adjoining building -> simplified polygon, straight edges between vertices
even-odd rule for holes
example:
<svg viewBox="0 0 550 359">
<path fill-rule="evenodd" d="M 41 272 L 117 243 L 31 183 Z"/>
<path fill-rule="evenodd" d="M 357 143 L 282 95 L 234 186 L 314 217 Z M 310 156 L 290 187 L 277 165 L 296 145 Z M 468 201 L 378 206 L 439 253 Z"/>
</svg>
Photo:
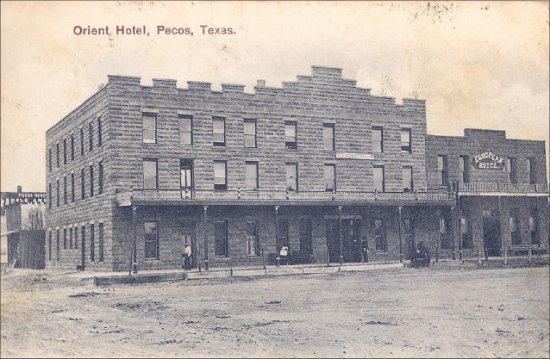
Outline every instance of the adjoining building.
<svg viewBox="0 0 550 359">
<path fill-rule="evenodd" d="M 17 186 L 17 192 L 3 192 L 0 194 L 1 198 L 2 223 L 2 232 L 0 236 L 2 241 L 2 261 L 3 265 L 9 265 L 18 268 L 45 269 L 45 235 L 44 224 L 45 202 L 46 194 L 43 192 L 22 192 L 22 186 Z"/>
<path fill-rule="evenodd" d="M 72 268 L 123 271 L 136 262 L 139 269 L 181 268 L 181 254 L 186 243 L 192 246 L 192 266 L 203 268 L 232 265 L 257 265 L 275 262 L 282 245 L 290 247 L 292 263 L 360 262 L 367 260 L 408 259 L 420 241 L 442 256 L 479 255 L 480 244 L 491 255 L 509 254 L 495 249 L 521 248 L 506 237 L 507 225 L 500 225 L 500 248 L 488 233 L 498 233 L 493 221 L 475 218 L 500 218 L 499 224 L 507 221 L 508 209 L 519 211 L 517 222 L 522 229 L 535 202 L 538 243 L 521 234 L 520 246 L 529 243 L 548 249 L 548 193 L 543 142 L 506 140 L 503 133 L 468 129 L 464 138 L 427 135 L 425 100 L 405 99 L 398 105 L 394 98 L 375 96 L 352 80 L 343 79 L 339 68 L 313 66 L 311 76 L 298 76 L 296 82 L 283 82 L 282 88 L 267 87 L 260 79 L 253 94 L 244 92 L 244 85 L 222 84 L 221 91 L 212 91 L 210 83 L 189 81 L 185 89 L 176 87 L 176 80 L 154 79 L 152 86 L 142 86 L 138 77 L 109 76 L 108 84 L 46 132 L 47 159 L 46 264 L 47 268 Z M 469 181 L 459 180 L 458 156 L 468 156 Z M 509 183 L 511 176 L 499 157 L 515 158 L 517 183 Z M 535 158 L 533 184 L 525 173 L 524 158 Z M 498 163 L 499 168 L 480 167 L 479 163 Z M 486 142 L 486 137 L 496 135 L 498 141 Z M 500 200 L 500 213 L 491 203 Z"/>
</svg>

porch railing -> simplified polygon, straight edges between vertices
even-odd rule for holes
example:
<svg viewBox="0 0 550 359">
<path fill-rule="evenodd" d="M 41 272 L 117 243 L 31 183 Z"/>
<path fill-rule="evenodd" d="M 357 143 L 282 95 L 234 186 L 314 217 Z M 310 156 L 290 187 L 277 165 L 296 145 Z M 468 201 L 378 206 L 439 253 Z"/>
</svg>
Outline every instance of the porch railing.
<svg viewBox="0 0 550 359">
<path fill-rule="evenodd" d="M 530 184 L 520 183 L 516 184 L 506 183 L 499 183 L 477 182 L 470 183 L 460 183 L 458 188 L 459 192 L 493 192 L 516 193 L 547 193 L 548 189 L 546 185 L 542 184 Z"/>
</svg>

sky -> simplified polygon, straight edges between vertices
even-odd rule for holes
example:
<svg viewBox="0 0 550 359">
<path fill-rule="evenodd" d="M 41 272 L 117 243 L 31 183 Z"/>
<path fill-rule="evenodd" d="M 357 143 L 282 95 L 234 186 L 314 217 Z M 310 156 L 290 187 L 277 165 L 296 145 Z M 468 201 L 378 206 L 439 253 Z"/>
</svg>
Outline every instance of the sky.
<svg viewBox="0 0 550 359">
<path fill-rule="evenodd" d="M 549 123 L 549 14 L 547 2 L 196 2 L 11 2 L 1 1 L 1 191 L 13 191 L 21 184 L 24 191 L 45 191 L 45 132 L 94 93 L 107 81 L 107 74 L 140 76 L 143 85 L 150 85 L 153 78 L 177 79 L 179 88 L 187 87 L 186 81 L 208 81 L 216 91 L 222 83 L 238 83 L 246 85 L 245 91 L 252 92 L 257 79 L 265 79 L 267 86 L 280 87 L 283 81 L 294 81 L 297 75 L 309 75 L 313 64 L 343 68 L 343 78 L 357 80 L 357 86 L 371 89 L 373 94 L 400 98 L 411 97 L 426 99 L 428 133 L 459 136 L 465 127 L 505 130 L 508 138 L 545 140 L 548 159 Z M 150 36 L 114 34 L 116 26 L 145 26 Z M 109 26 L 111 35 L 75 35 L 76 26 L 97 28 Z M 194 36 L 157 34 L 157 26 L 189 28 Z M 203 34 L 201 25 L 214 28 L 231 28 L 234 34 Z"/>
</svg>

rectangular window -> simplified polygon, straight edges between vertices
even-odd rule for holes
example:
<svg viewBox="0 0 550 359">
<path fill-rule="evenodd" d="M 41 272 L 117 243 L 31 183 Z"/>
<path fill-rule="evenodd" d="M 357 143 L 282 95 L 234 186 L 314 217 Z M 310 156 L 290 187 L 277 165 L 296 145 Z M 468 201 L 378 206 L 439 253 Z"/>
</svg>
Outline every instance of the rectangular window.
<svg viewBox="0 0 550 359">
<path fill-rule="evenodd" d="M 442 249 L 451 249 L 452 247 L 452 239 L 448 230 L 447 219 L 444 217 L 440 217 L 439 221 L 440 233 L 440 239 L 441 243 L 440 244 Z"/>
<path fill-rule="evenodd" d="M 461 230 L 462 248 L 465 249 L 473 249 L 473 238 L 472 233 L 468 219 L 465 217 L 461 217 L 461 225 L 460 232 Z"/>
<path fill-rule="evenodd" d="M 103 192 L 103 188 L 104 170 L 103 161 L 100 161 L 98 164 L 99 168 L 98 181 L 98 194 L 100 194 L 100 196 Z"/>
<path fill-rule="evenodd" d="M 333 124 L 329 124 L 325 123 L 324 125 L 323 123 L 323 140 L 324 148 L 325 150 L 334 151 L 335 149 L 335 125 Z"/>
<path fill-rule="evenodd" d="M 85 170 L 83 169 L 81 169 L 81 175 L 80 173 L 81 181 L 81 198 L 82 200 L 85 199 Z"/>
<path fill-rule="evenodd" d="M 95 226 L 94 224 L 90 224 L 90 261 L 93 262 L 95 261 Z"/>
<path fill-rule="evenodd" d="M 86 229 L 85 225 L 82 225 L 81 228 L 81 234 L 82 248 L 85 248 L 86 238 Z"/>
<path fill-rule="evenodd" d="M 69 248 L 72 249 L 73 249 L 73 229 L 71 226 L 69 229 Z"/>
<path fill-rule="evenodd" d="M 80 151 L 82 157 L 84 154 L 84 130 L 82 127 L 80 130 Z"/>
<path fill-rule="evenodd" d="M 104 227 L 103 223 L 99 223 L 98 228 L 98 236 L 99 244 L 98 242 L 99 248 L 99 262 L 104 262 Z"/>
<path fill-rule="evenodd" d="M 90 197 L 93 197 L 94 195 L 94 172 L 92 164 L 90 167 L 89 165 L 89 169 L 90 185 Z"/>
<path fill-rule="evenodd" d="M 461 173 L 461 177 L 462 183 L 468 183 L 469 181 L 469 157 L 464 155 L 459 157 L 459 169 Z"/>
<path fill-rule="evenodd" d="M 507 158 L 506 162 L 507 164 L 506 169 L 507 167 L 508 175 L 510 183 L 515 184 L 517 183 L 517 163 L 516 158 Z"/>
<path fill-rule="evenodd" d="M 51 229 L 48 233 L 48 260 L 51 261 L 52 259 L 52 233 Z"/>
<path fill-rule="evenodd" d="M 404 166 L 402 169 L 402 182 L 403 192 L 412 192 L 413 190 L 413 168 L 410 166 Z"/>
<path fill-rule="evenodd" d="M 228 252 L 227 229 L 227 221 L 214 221 L 215 249 L 215 256 L 227 256 Z"/>
<path fill-rule="evenodd" d="M 285 124 L 285 148 L 290 149 L 296 149 L 297 147 L 297 123 L 292 121 L 286 121 Z"/>
<path fill-rule="evenodd" d="M 67 162 L 67 141 L 65 138 L 63 141 L 63 164 L 65 165 Z"/>
<path fill-rule="evenodd" d="M 376 251 L 386 252 L 387 250 L 387 243 L 385 226 L 382 220 L 380 219 L 375 219 L 374 222 L 374 229 L 375 239 Z"/>
<path fill-rule="evenodd" d="M 335 165 L 330 164 L 332 165 L 324 165 L 324 171 L 325 191 L 328 192 L 336 192 L 336 182 Z"/>
<path fill-rule="evenodd" d="M 185 115 L 180 115 L 179 118 L 179 143 L 182 145 L 192 145 L 193 141 L 193 137 L 192 135 L 193 129 L 193 125 L 192 116 Z"/>
<path fill-rule="evenodd" d="M 400 132 L 401 136 L 401 152 L 406 153 L 411 153 L 412 150 L 411 145 L 411 129 L 404 129 L 402 128 Z"/>
<path fill-rule="evenodd" d="M 225 118 L 219 117 L 213 117 L 212 121 L 213 145 L 216 146 L 225 146 L 225 140 L 226 142 L 225 133 Z"/>
<path fill-rule="evenodd" d="M 68 203 L 67 188 L 67 178 L 65 175 L 63 178 L 63 192 L 64 204 L 66 204 Z"/>
<path fill-rule="evenodd" d="M 257 190 L 258 188 L 258 162 L 245 162 L 245 184 L 246 190 Z"/>
<path fill-rule="evenodd" d="M 59 207 L 60 205 L 60 181 L 58 180 L 56 180 L 56 206 Z"/>
<path fill-rule="evenodd" d="M 63 230 L 63 249 L 66 250 L 67 250 L 68 246 L 66 245 L 68 244 L 67 239 L 67 230 L 65 227 Z"/>
<path fill-rule="evenodd" d="M 385 190 L 384 168 L 384 166 L 373 166 L 373 178 L 374 190 L 377 192 L 384 192 Z"/>
<path fill-rule="evenodd" d="M 48 208 L 51 209 L 52 207 L 52 183 L 49 183 L 48 186 Z"/>
<path fill-rule="evenodd" d="M 60 259 L 60 231 L 58 228 L 56 231 L 56 261 L 59 261 Z"/>
<path fill-rule="evenodd" d="M 373 153 L 383 153 L 384 149 L 383 142 L 383 128 L 381 127 L 373 127 L 371 132 L 372 136 L 372 149 Z"/>
<path fill-rule="evenodd" d="M 145 259 L 159 259 L 158 252 L 158 237 L 157 222 L 145 222 L 144 225 L 145 254 Z"/>
<path fill-rule="evenodd" d="M 227 190 L 227 162 L 225 161 L 214 161 L 214 189 L 216 190 L 220 190 L 224 191 Z"/>
<path fill-rule="evenodd" d="M 71 134 L 71 142 L 70 147 L 71 145 L 70 154 L 70 158 L 72 162 L 74 159 L 74 135 Z"/>
<path fill-rule="evenodd" d="M 447 156 L 443 155 L 438 155 L 437 158 L 438 181 L 438 185 L 445 185 L 445 187 L 448 183 L 447 170 Z"/>
<path fill-rule="evenodd" d="M 50 173 L 52 170 L 52 150 L 50 147 L 48 150 L 48 166 Z"/>
<path fill-rule="evenodd" d="M 247 250 L 247 255 L 254 256 L 258 256 L 261 254 L 260 251 L 258 238 L 257 233 L 257 222 L 246 222 L 246 228 Z"/>
<path fill-rule="evenodd" d="M 98 131 L 98 147 L 101 147 L 102 145 L 102 122 L 101 118 L 99 118 L 97 119 Z"/>
<path fill-rule="evenodd" d="M 527 170 L 530 184 L 535 184 L 537 183 L 536 172 L 536 163 L 535 158 L 528 158 L 527 161 Z"/>
<path fill-rule="evenodd" d="M 286 163 L 286 182 L 287 190 L 289 191 L 293 191 L 297 192 L 298 190 L 298 165 L 295 163 Z"/>
<path fill-rule="evenodd" d="M 510 214 L 510 222 L 511 244 L 513 245 L 517 245 L 521 244 L 521 238 L 518 217 L 519 219 L 518 210 L 516 209 L 511 209 Z"/>
<path fill-rule="evenodd" d="M 245 119 L 244 122 L 244 146 L 247 148 L 256 148 L 257 146 L 256 120 L 252 119 Z"/>
<path fill-rule="evenodd" d="M 154 190 L 158 189 L 158 161 L 151 159 L 143 159 L 143 188 L 146 189 Z"/>
<path fill-rule="evenodd" d="M 534 244 L 540 244 L 539 230 L 538 227 L 539 227 L 538 222 L 538 212 L 537 208 L 532 208 L 530 212 L 529 220 L 529 224 L 531 243 Z"/>
<path fill-rule="evenodd" d="M 74 249 L 78 249 L 78 228 L 76 225 L 74 228 Z"/>
<path fill-rule="evenodd" d="M 75 177 L 74 173 L 71 173 L 71 202 L 74 202 L 75 200 Z"/>
<path fill-rule="evenodd" d="M 59 168 L 60 164 L 60 145 L 58 142 L 56 145 L 56 167 Z"/>
<path fill-rule="evenodd" d="M 142 119 L 143 143 L 157 143 L 157 120 L 156 115 L 152 114 L 146 114 L 142 114 Z"/>
<path fill-rule="evenodd" d="M 90 122 L 88 127 L 89 131 L 89 151 L 91 152 L 93 149 L 93 124 L 91 123 Z"/>
</svg>

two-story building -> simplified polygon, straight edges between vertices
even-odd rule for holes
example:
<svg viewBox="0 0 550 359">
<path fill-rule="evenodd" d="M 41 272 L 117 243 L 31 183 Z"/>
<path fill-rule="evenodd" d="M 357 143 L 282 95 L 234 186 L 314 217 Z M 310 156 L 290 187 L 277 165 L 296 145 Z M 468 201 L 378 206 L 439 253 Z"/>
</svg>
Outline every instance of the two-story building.
<svg viewBox="0 0 550 359">
<path fill-rule="evenodd" d="M 136 263 L 140 269 L 180 268 L 182 250 L 187 243 L 192 246 L 194 266 L 256 265 L 273 262 L 283 244 L 291 249 L 293 262 L 317 263 L 409 258 L 416 243 L 422 241 L 437 250 L 450 241 L 454 253 L 459 251 L 459 215 L 468 204 L 464 199 L 460 210 L 451 171 L 447 182 L 437 183 L 431 152 L 454 156 L 451 148 L 426 133 L 425 100 L 405 99 L 398 105 L 393 98 L 373 96 L 368 89 L 358 88 L 353 80 L 343 79 L 339 68 L 313 67 L 311 76 L 298 76 L 296 82 L 283 82 L 282 88 L 267 87 L 260 79 L 253 93 L 244 92 L 244 85 L 222 84 L 221 91 L 213 91 L 210 83 L 189 81 L 186 88 L 177 88 L 175 80 L 153 79 L 153 86 L 142 86 L 138 77 L 109 76 L 109 83 L 62 120 L 47 131 L 47 219 L 46 260 L 48 268 L 74 268 L 121 271 Z M 548 192 L 542 164 L 538 168 L 539 194 Z M 544 143 L 538 143 L 536 153 L 544 164 Z M 547 234 L 541 225 L 540 241 L 547 243 Z M 539 212 L 539 217 L 547 216 L 547 204 Z"/>
</svg>

